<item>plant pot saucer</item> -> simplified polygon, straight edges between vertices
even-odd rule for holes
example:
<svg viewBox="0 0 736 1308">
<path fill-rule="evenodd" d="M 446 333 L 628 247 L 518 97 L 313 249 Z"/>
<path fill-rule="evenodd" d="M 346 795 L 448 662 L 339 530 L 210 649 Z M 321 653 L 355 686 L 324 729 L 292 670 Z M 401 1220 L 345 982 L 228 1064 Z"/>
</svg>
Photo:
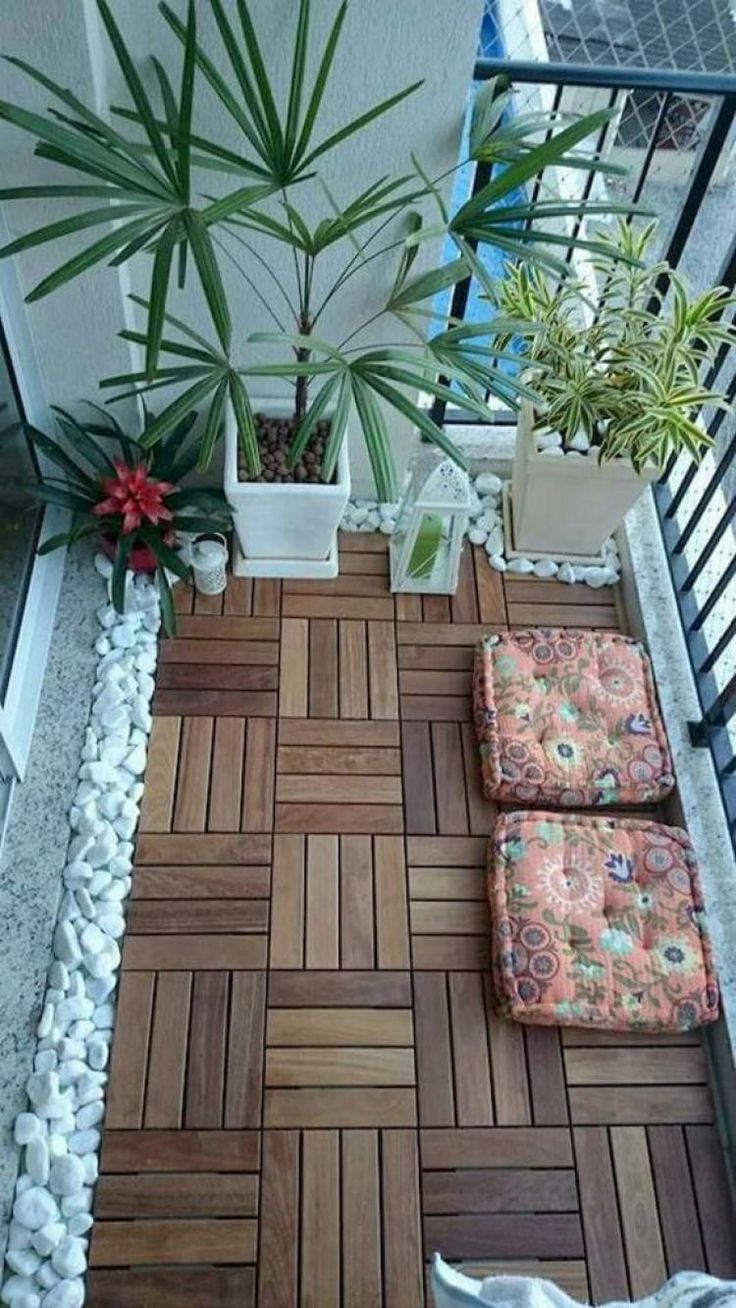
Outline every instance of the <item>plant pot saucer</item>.
<svg viewBox="0 0 736 1308">
<path fill-rule="evenodd" d="M 551 559 L 558 563 L 569 562 L 572 566 L 591 567 L 606 567 L 608 562 L 605 554 L 602 550 L 593 555 L 585 555 L 555 551 L 553 555 L 548 552 L 516 549 L 514 543 L 512 487 L 511 480 L 503 482 L 502 495 L 502 502 L 504 537 L 504 554 L 507 560 L 524 557 L 533 562 Z"/>
<path fill-rule="evenodd" d="M 231 568 L 233 575 L 241 577 L 259 577 L 327 580 L 338 577 L 339 565 L 337 541 L 334 542 L 326 559 L 322 560 L 248 557 L 244 556 L 236 532 L 233 537 L 233 544 Z"/>
</svg>

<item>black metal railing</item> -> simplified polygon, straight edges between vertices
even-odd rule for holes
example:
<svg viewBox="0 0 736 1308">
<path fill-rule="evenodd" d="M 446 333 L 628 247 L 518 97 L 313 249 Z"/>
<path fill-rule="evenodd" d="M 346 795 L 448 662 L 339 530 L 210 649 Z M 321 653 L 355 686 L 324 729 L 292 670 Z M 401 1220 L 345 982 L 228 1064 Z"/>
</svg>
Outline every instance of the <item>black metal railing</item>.
<svg viewBox="0 0 736 1308">
<path fill-rule="evenodd" d="M 682 175 L 678 183 L 670 178 L 663 221 L 668 227 L 659 254 L 674 268 L 695 269 L 701 285 L 723 284 L 733 290 L 736 279 L 736 244 L 733 215 L 736 210 L 736 160 L 732 184 L 724 181 L 736 123 L 736 75 L 482 59 L 475 65 L 475 81 L 482 82 L 502 72 L 520 92 L 542 85 L 555 86 L 551 109 L 563 109 L 570 88 L 590 89 L 601 103 L 625 107 L 627 97 L 650 95 L 655 98 L 649 137 L 627 156 L 630 167 L 625 198 L 633 204 L 645 203 L 657 161 L 673 164 L 675 128 L 689 106 L 698 130 L 677 153 Z M 700 416 L 715 445 L 701 466 L 672 463 L 656 486 L 654 497 L 700 701 L 699 719 L 689 724 L 693 744 L 711 749 L 732 837 L 736 841 L 736 422 L 722 410 L 708 410 Z M 723 347 L 710 367 L 705 381 L 736 401 L 736 361 L 728 347 Z M 455 287 L 450 312 L 459 319 L 467 318 L 476 291 L 471 280 Z M 458 408 L 437 404 L 432 412 L 436 420 L 448 423 L 478 422 Z M 716 181 L 726 187 L 721 215 L 709 216 Z M 468 185 L 472 194 L 488 179 L 487 165 L 479 165 Z M 491 422 L 504 424 L 516 418 L 510 410 L 497 409 Z M 579 197 L 583 201 L 589 197 L 593 176 L 591 172 Z M 617 141 L 599 139 L 597 150 L 616 148 Z M 538 177 L 531 195 L 540 193 L 546 179 Z M 729 249 L 717 251 L 724 241 L 733 241 Z M 667 277 L 657 289 L 666 293 Z"/>
</svg>

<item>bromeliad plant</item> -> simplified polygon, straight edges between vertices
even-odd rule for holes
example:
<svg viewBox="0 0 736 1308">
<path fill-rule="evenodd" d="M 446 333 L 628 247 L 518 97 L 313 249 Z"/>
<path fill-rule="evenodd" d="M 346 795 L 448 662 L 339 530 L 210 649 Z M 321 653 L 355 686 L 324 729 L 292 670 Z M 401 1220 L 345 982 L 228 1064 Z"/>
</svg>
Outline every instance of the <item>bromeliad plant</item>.
<svg viewBox="0 0 736 1308">
<path fill-rule="evenodd" d="M 607 250 L 590 261 L 602 288 L 594 303 L 587 302 L 574 282 L 553 286 L 541 270 L 517 265 L 497 287 L 495 299 L 500 313 L 515 320 L 517 344 L 521 340 L 524 375 L 539 397 L 534 426 L 560 433 L 565 450 L 581 432 L 603 460 L 628 457 L 638 472 L 648 463 L 663 468 L 669 458 L 685 451 L 697 460 L 713 442 L 707 431 L 696 422 L 696 415 L 704 405 L 730 409 L 726 397 L 701 383 L 702 368 L 722 346 L 736 345 L 736 326 L 723 320 L 725 311 L 736 302 L 726 287 L 717 287 L 690 298 L 682 279 L 663 261 L 647 264 L 646 257 L 656 232 L 656 222 L 639 229 L 620 220 L 616 236 L 600 238 Z"/>
<path fill-rule="evenodd" d="M 180 483 L 194 469 L 199 451 L 194 434 L 197 413 L 189 413 L 150 449 L 144 448 L 143 437 L 132 438 L 108 412 L 91 405 L 100 419 L 83 423 L 62 409 L 54 409 L 62 438 L 51 437 L 30 425 L 26 427 L 29 438 L 41 456 L 60 470 L 61 477 L 47 476 L 27 488 L 42 502 L 72 511 L 71 527 L 45 541 L 38 551 L 42 555 L 96 534 L 112 560 L 111 599 L 118 612 L 124 611 L 126 569 L 155 572 L 158 578 L 164 626 L 169 635 L 175 632 L 176 622 L 167 572 L 186 579 L 190 570 L 175 549 L 177 533 L 192 534 L 230 528 L 230 510 L 221 492 L 181 487 Z"/>
<path fill-rule="evenodd" d="M 37 301 L 99 262 L 121 265 L 142 250 L 152 257 L 150 292 L 135 302 L 145 315 L 145 329 L 121 334 L 144 349 L 144 368 L 103 382 L 123 395 L 174 386 L 178 393 L 149 426 L 142 441 L 152 448 L 194 405 L 207 409 L 200 440 L 199 466 L 208 465 L 228 401 L 234 408 L 247 475 L 258 477 L 262 458 L 247 383 L 256 376 L 286 378 L 295 386 L 296 428 L 289 459 L 296 465 L 317 423 L 331 410 L 331 429 L 321 469 L 324 481 L 332 479 L 350 412 L 355 412 L 366 443 L 380 499 L 396 499 L 397 488 L 385 410 L 410 419 L 424 436 L 461 463 L 461 456 L 416 397 L 454 399 L 483 418 L 488 391 L 512 402 L 532 393 L 520 379 L 496 369 L 505 352 L 498 340 L 514 324 L 501 319 L 466 329 L 436 309 L 434 297 L 473 276 L 492 292 L 482 247 L 502 249 L 510 259 L 567 274 L 562 257 L 572 245 L 595 253 L 604 247 L 580 234 L 581 203 L 528 198 L 524 187 L 550 166 L 618 171 L 597 156 L 580 154 L 581 142 L 598 134 L 610 115 L 606 110 L 582 118 L 553 114 L 513 115 L 506 80 L 488 82 L 476 97 L 469 137 L 469 160 L 486 165 L 489 180 L 451 215 L 441 197 L 442 177 L 430 179 L 412 155 L 412 170 L 399 177 L 382 177 L 345 204 L 335 201 L 323 181 L 324 217 L 310 223 L 298 198 L 310 178 L 310 213 L 324 158 L 420 89 L 418 82 L 397 91 L 332 132 L 320 128 L 322 108 L 348 6 L 341 2 L 309 81 L 311 0 L 299 0 L 286 105 L 277 105 L 247 0 L 236 0 L 234 18 L 221 0 L 198 0 L 213 18 L 222 47 L 210 55 L 197 38 L 197 0 L 190 0 L 183 19 L 164 2 L 159 9 L 183 49 L 178 88 L 157 59 L 151 59 L 159 103 L 147 91 L 106 0 L 97 0 L 99 14 L 132 103 L 112 109 L 112 122 L 94 113 L 71 92 L 19 59 L 10 61 L 52 95 L 58 107 L 41 116 L 4 101 L 0 116 L 35 137 L 37 155 L 72 170 L 67 183 L 1 189 L 0 199 L 80 199 L 101 202 L 12 241 L 0 253 L 3 257 L 116 221 L 116 225 L 41 281 L 27 298 Z M 389 295 L 366 320 L 334 341 L 322 338 L 323 315 L 354 278 L 379 267 L 394 259 L 396 275 Z M 253 366 L 235 345 L 223 262 L 239 270 L 274 331 L 250 337 L 279 347 L 278 361 Z M 212 340 L 173 314 L 174 280 L 182 288 L 193 262 L 211 318 Z M 231 145 L 203 136 L 195 122 L 195 98 L 202 83 L 214 94 L 234 131 Z M 452 243 L 453 258 L 415 276 L 412 265 L 426 239 Z M 288 285 L 275 258 L 263 253 L 263 237 L 292 252 L 293 276 Z M 389 316 L 400 330 L 398 345 L 371 341 L 371 328 Z M 324 255 L 340 244 L 349 250 L 337 276 L 324 280 Z M 625 206 L 587 203 L 587 213 L 621 211 Z M 436 207 L 438 222 L 425 223 L 425 205 Z"/>
</svg>

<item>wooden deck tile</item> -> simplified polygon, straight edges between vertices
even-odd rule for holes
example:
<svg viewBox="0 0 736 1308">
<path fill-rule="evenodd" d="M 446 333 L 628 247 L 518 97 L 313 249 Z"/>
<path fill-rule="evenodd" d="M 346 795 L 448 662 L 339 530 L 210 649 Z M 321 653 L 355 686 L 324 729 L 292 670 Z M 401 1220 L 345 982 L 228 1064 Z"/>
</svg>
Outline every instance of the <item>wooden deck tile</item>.
<svg viewBox="0 0 736 1308">
<path fill-rule="evenodd" d="M 128 920 L 92 1241 L 89 1298 L 100 1308 L 426 1308 L 429 1257 L 435 1248 L 476 1277 L 501 1273 L 549 1277 L 580 1302 L 643 1296 L 684 1266 L 736 1277 L 734 1224 L 700 1033 L 652 1035 L 527 1026 L 499 1017 L 493 998 L 486 860 L 497 807 L 484 796 L 470 699 L 474 649 L 482 634 L 527 624 L 623 629 L 625 618 L 618 593 L 496 573 L 482 548 L 465 547 L 455 596 L 391 595 L 386 537 L 363 533 L 340 537 L 341 576 L 333 581 L 232 580 L 224 596 L 203 597 L 184 584 L 173 592 L 181 633 L 162 645 Z"/>
</svg>

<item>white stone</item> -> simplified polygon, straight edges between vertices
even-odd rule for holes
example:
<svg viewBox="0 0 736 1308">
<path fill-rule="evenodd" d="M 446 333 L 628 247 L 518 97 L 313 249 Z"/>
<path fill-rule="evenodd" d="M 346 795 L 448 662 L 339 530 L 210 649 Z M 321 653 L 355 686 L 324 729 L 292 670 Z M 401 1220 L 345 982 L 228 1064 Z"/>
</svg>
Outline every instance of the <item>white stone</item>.
<svg viewBox="0 0 736 1308">
<path fill-rule="evenodd" d="M 74 892 L 70 889 L 66 889 L 62 896 L 58 911 L 58 917 L 60 922 L 68 921 L 73 922 L 77 920 L 80 916 Z"/>
<path fill-rule="evenodd" d="M 93 1127 L 87 1129 L 73 1132 L 68 1138 L 68 1145 L 72 1154 L 81 1155 L 92 1151 L 96 1151 L 99 1147 L 101 1137 L 99 1131 Z"/>
<path fill-rule="evenodd" d="M 507 569 L 507 564 L 505 558 L 500 554 L 492 554 L 488 556 L 490 565 L 497 571 L 504 573 Z"/>
<path fill-rule="evenodd" d="M 520 557 L 509 560 L 507 564 L 507 571 L 512 574 L 517 575 L 527 575 L 534 572 L 534 564 L 527 558 Z"/>
<path fill-rule="evenodd" d="M 142 745 L 137 745 L 130 751 L 125 760 L 124 765 L 129 772 L 136 776 L 140 775 L 145 771 L 146 763 L 146 748 Z M 123 837 L 123 839 L 128 839 L 128 837 Z"/>
<path fill-rule="evenodd" d="M 491 472 L 485 472 L 476 477 L 474 485 L 476 490 L 479 495 L 490 494 L 499 494 L 502 489 L 502 482 L 500 478 Z"/>
<path fill-rule="evenodd" d="M 108 902 L 119 902 L 126 899 L 132 887 L 132 882 L 130 876 L 115 879 L 105 890 L 100 892 L 100 900 Z"/>
<path fill-rule="evenodd" d="M 13 1272 L 21 1276 L 31 1277 L 36 1271 L 40 1264 L 40 1256 L 29 1248 L 24 1250 L 10 1249 L 6 1255 L 6 1262 Z"/>
<path fill-rule="evenodd" d="M 45 1186 L 49 1180 L 50 1168 L 50 1163 L 48 1145 L 46 1139 L 41 1136 L 30 1141 L 26 1148 L 26 1168 L 34 1183 L 39 1186 Z"/>
<path fill-rule="evenodd" d="M 52 1256 L 52 1265 L 57 1273 L 63 1278 L 72 1278 L 83 1275 L 87 1266 L 85 1243 L 81 1238 L 68 1235 L 61 1240 Z"/>
<path fill-rule="evenodd" d="M 539 451 L 543 451 L 562 446 L 562 437 L 560 433 L 556 432 L 543 432 L 536 435 L 536 446 Z"/>
<path fill-rule="evenodd" d="M 120 816 L 116 818 L 113 825 L 116 833 L 121 839 L 129 839 L 135 832 L 137 824 L 137 815 L 134 817 L 128 817 Z"/>
<path fill-rule="evenodd" d="M 84 954 L 84 964 L 93 977 L 99 977 L 109 975 L 117 971 L 120 964 L 120 950 L 115 941 L 110 937 L 106 937 L 104 948 L 95 954 Z"/>
<path fill-rule="evenodd" d="M 85 1184 L 89 1186 L 94 1186 L 98 1178 L 99 1170 L 99 1162 L 97 1154 L 92 1152 L 83 1155 L 81 1159 L 83 1167 L 85 1180 Z"/>
<path fill-rule="evenodd" d="M 468 533 L 468 538 L 473 545 L 483 545 L 486 541 L 488 534 L 486 530 L 474 526 Z"/>
<path fill-rule="evenodd" d="M 46 1133 L 45 1123 L 35 1114 L 31 1112 L 22 1112 L 15 1118 L 14 1129 L 14 1140 L 20 1146 L 26 1145 L 32 1140 L 44 1137 Z"/>
<path fill-rule="evenodd" d="M 63 1198 L 61 1202 L 62 1213 L 65 1217 L 69 1217 L 81 1212 L 86 1212 L 91 1211 L 92 1205 L 92 1198 L 93 1192 L 91 1188 L 86 1187 L 81 1191 L 74 1195 Z"/>
<path fill-rule="evenodd" d="M 48 977 L 50 985 L 63 991 L 67 989 L 69 985 L 69 971 L 65 964 L 59 960 L 55 960 L 51 965 L 49 969 Z"/>
<path fill-rule="evenodd" d="M 29 1295 L 33 1294 L 36 1288 L 32 1279 L 28 1277 L 15 1275 L 7 1279 L 0 1292 L 0 1300 L 13 1308 L 19 1308 Z"/>
<path fill-rule="evenodd" d="M 380 524 L 380 531 L 386 535 L 390 535 L 394 532 L 396 523 L 394 518 L 383 518 Z"/>
<path fill-rule="evenodd" d="M 49 1072 L 57 1069 L 59 1060 L 56 1050 L 52 1048 L 41 1048 L 34 1058 L 34 1072 Z"/>
<path fill-rule="evenodd" d="M 90 1213 L 80 1213 L 72 1216 L 67 1223 L 67 1228 L 70 1235 L 75 1236 L 83 1236 L 90 1230 L 93 1224 L 93 1219 Z"/>
<path fill-rule="evenodd" d="M 490 532 L 486 544 L 486 551 L 489 555 L 494 554 L 502 554 L 504 545 L 504 534 L 502 525 L 496 525 Z"/>
<path fill-rule="evenodd" d="M 85 1296 L 84 1283 L 81 1279 L 65 1279 L 59 1281 L 45 1296 L 42 1302 L 42 1308 L 82 1308 Z"/>
<path fill-rule="evenodd" d="M 550 447 L 552 448 L 547 448 L 541 451 L 544 457 L 565 457 L 564 451 L 559 447 Z"/>
<path fill-rule="evenodd" d="M 101 831 L 92 845 L 87 852 L 87 860 L 92 868 L 106 865 L 117 851 L 118 841 L 113 829 L 106 821 Z"/>
<path fill-rule="evenodd" d="M 78 907 L 82 915 L 88 919 L 93 919 L 96 915 L 96 907 L 89 889 L 84 886 L 76 890 L 76 898 Z"/>
<path fill-rule="evenodd" d="M 567 442 L 567 446 L 568 452 L 573 451 L 581 453 L 586 453 L 590 448 L 590 438 L 582 431 L 576 434 L 572 439 Z"/>
<path fill-rule="evenodd" d="M 87 995 L 95 1002 L 98 1003 L 103 1001 L 111 994 L 115 987 L 116 982 L 114 976 L 106 976 L 98 978 L 88 978 L 86 984 Z"/>
<path fill-rule="evenodd" d="M 87 1104 L 77 1110 L 76 1117 L 76 1127 L 81 1131 L 97 1125 L 101 1122 L 104 1116 L 104 1106 L 100 1098 Z"/>
<path fill-rule="evenodd" d="M 587 585 L 593 588 L 601 588 L 609 584 L 614 577 L 613 571 L 605 567 L 590 567 L 585 570 L 584 580 Z"/>
<path fill-rule="evenodd" d="M 81 934 L 80 939 L 80 944 L 85 954 L 97 955 L 105 948 L 107 938 L 105 934 L 95 922 L 88 922 Z"/>
<path fill-rule="evenodd" d="M 100 928 L 110 937 L 116 940 L 121 939 L 125 931 L 125 919 L 119 912 L 109 911 L 99 913 L 96 920 Z"/>
<path fill-rule="evenodd" d="M 574 567 L 568 562 L 564 562 L 560 567 L 557 574 L 557 580 L 561 581 L 567 584 L 571 584 L 575 583 L 576 579 Z"/>
<path fill-rule="evenodd" d="M 16 1184 L 16 1195 L 18 1196 L 23 1193 L 24 1193 L 33 1186 L 32 1178 L 26 1173 L 21 1173 L 18 1177 Z"/>
<path fill-rule="evenodd" d="M 60 1197 L 64 1197 L 78 1193 L 84 1185 L 84 1172 L 80 1159 L 72 1152 L 56 1159 L 51 1167 L 49 1177 L 49 1187 L 52 1193 Z M 74 1137 L 73 1135 L 69 1137 L 70 1146 Z"/>
<path fill-rule="evenodd" d="M 63 921 L 57 924 L 54 932 L 53 943 L 54 953 L 58 959 L 70 967 L 77 967 L 81 961 L 82 956 L 75 930 L 71 922 Z"/>
<path fill-rule="evenodd" d="M 80 861 L 68 864 L 63 875 L 64 882 L 67 887 L 71 889 L 76 889 L 88 883 L 92 876 L 92 870 L 86 862 Z"/>
<path fill-rule="evenodd" d="M 37 1274 L 37 1280 L 39 1285 L 48 1291 L 60 1282 L 61 1279 L 52 1266 L 50 1261 L 43 1263 Z"/>
<path fill-rule="evenodd" d="M 70 1059 L 63 1062 L 60 1066 L 59 1072 L 60 1084 L 65 1088 L 71 1086 L 84 1074 L 87 1069 L 86 1064 L 82 1059 Z"/>
<path fill-rule="evenodd" d="M 57 1045 L 57 1052 L 59 1057 L 62 1062 L 72 1059 L 84 1058 L 86 1049 L 83 1039 L 70 1035 L 62 1038 Z"/>
<path fill-rule="evenodd" d="M 112 1004 L 101 1004 L 95 1010 L 92 1019 L 96 1028 L 100 1030 L 108 1030 L 112 1028 L 114 1024 L 115 1011 Z"/>
<path fill-rule="evenodd" d="M 105 555 L 101 553 L 96 553 L 94 560 L 94 566 L 96 570 L 103 579 L 108 580 L 112 577 L 113 565 L 110 559 Z"/>
<path fill-rule="evenodd" d="M 55 1223 L 58 1217 L 58 1208 L 55 1200 L 49 1191 L 39 1186 L 32 1186 L 16 1198 L 13 1210 L 13 1215 L 16 1221 L 31 1231 L 36 1231 L 50 1223 Z"/>
<path fill-rule="evenodd" d="M 8 1233 L 8 1248 L 16 1250 L 22 1250 L 31 1247 L 32 1236 L 30 1231 L 13 1219 L 9 1222 Z"/>
<path fill-rule="evenodd" d="M 107 1064 L 109 1053 L 107 1042 L 98 1037 L 90 1041 L 88 1047 L 88 1060 L 91 1068 L 97 1070 L 101 1070 L 105 1068 Z"/>
<path fill-rule="evenodd" d="M 542 579 L 547 579 L 556 576 L 559 566 L 553 559 L 542 559 L 535 562 L 533 571 L 536 576 Z"/>
<path fill-rule="evenodd" d="M 67 1154 L 67 1142 L 65 1137 L 56 1133 L 51 1133 L 48 1137 L 48 1144 L 49 1154 L 52 1161 Z"/>
</svg>

